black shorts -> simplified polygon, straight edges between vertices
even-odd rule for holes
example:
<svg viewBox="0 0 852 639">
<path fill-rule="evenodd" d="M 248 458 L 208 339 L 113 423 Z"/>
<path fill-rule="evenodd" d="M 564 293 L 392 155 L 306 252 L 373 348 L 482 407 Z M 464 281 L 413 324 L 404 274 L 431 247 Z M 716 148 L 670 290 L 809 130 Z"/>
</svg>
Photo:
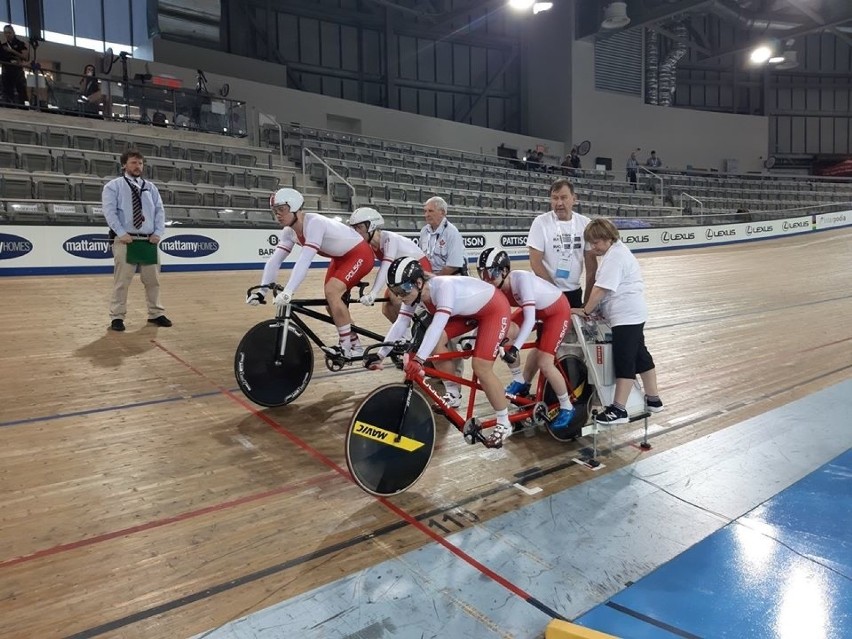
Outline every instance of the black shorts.
<svg viewBox="0 0 852 639">
<path fill-rule="evenodd" d="M 645 345 L 644 336 L 644 324 L 612 326 L 613 359 L 615 378 L 632 379 L 637 375 L 655 368 L 653 360 Z"/>
<path fill-rule="evenodd" d="M 572 291 L 564 291 L 564 294 L 568 300 L 569 304 L 572 309 L 579 309 L 583 308 L 583 296 L 582 287 Z"/>
</svg>

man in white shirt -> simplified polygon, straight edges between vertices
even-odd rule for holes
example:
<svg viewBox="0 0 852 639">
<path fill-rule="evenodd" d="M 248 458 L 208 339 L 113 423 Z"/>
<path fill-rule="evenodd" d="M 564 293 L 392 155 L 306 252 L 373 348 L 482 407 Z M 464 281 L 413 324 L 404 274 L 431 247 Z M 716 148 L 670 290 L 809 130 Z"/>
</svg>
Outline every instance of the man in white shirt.
<svg viewBox="0 0 852 639">
<path fill-rule="evenodd" d="M 424 205 L 424 216 L 427 222 L 421 231 L 419 245 L 429 260 L 434 274 L 443 275 L 467 274 L 467 264 L 462 237 L 456 226 L 449 222 L 447 215 L 448 205 L 443 198 L 436 196 L 428 199 Z"/>
<path fill-rule="evenodd" d="M 537 216 L 531 226 L 527 240 L 531 269 L 539 277 L 557 286 L 567 296 L 571 308 L 580 308 L 594 283 L 598 262 L 583 238 L 585 228 L 590 222 L 589 218 L 573 211 L 576 198 L 573 186 L 569 180 L 560 178 L 553 183 L 550 190 L 551 211 Z M 581 272 L 585 270 L 586 297 L 584 298 L 581 280 Z"/>
</svg>

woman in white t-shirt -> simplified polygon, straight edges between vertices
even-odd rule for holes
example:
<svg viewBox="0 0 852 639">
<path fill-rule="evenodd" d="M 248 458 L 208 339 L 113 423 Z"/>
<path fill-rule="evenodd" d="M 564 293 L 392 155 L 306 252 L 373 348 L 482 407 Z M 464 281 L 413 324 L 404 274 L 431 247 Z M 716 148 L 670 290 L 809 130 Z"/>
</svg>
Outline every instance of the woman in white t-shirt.
<svg viewBox="0 0 852 639">
<path fill-rule="evenodd" d="M 644 336 L 644 325 L 647 318 L 647 308 L 644 296 L 644 283 L 638 262 L 628 248 L 621 242 L 618 230 L 610 220 L 599 218 L 588 223 L 583 235 L 595 254 L 602 257 L 597 269 L 594 286 L 583 309 L 574 311 L 582 317 L 599 311 L 612 328 L 612 346 L 616 385 L 614 402 L 594 418 L 598 424 L 617 424 L 629 422 L 625 406 L 636 375 L 640 375 L 644 387 L 646 408 L 651 412 L 663 411 L 663 404 L 658 394 L 655 364 L 645 345 Z"/>
</svg>

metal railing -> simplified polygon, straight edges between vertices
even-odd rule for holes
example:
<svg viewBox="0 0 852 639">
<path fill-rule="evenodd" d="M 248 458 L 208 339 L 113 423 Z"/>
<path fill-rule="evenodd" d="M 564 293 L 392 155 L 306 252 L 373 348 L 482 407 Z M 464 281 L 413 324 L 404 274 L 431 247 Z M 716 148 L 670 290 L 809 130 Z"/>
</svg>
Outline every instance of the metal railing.
<svg viewBox="0 0 852 639">
<path fill-rule="evenodd" d="M 307 154 L 316 159 L 327 171 L 326 182 L 326 195 L 331 197 L 331 190 L 332 180 L 330 176 L 331 174 L 348 187 L 350 194 L 350 198 L 354 200 L 355 194 L 355 190 L 354 186 L 338 173 L 330 166 L 317 154 L 302 144 L 302 167 L 303 185 L 307 185 L 306 178 L 306 168 L 307 164 L 306 160 Z"/>
<path fill-rule="evenodd" d="M 659 175 L 643 166 L 639 165 L 639 169 L 643 171 L 659 181 L 660 187 L 659 195 L 662 199 L 664 196 L 664 190 L 665 186 L 663 178 Z"/>
<path fill-rule="evenodd" d="M 44 68 L 37 63 L 28 65 L 26 70 L 28 89 L 27 103 L 30 108 L 70 115 L 108 119 L 124 122 L 219 134 L 234 137 L 247 137 L 247 105 L 243 101 L 230 99 L 204 91 L 164 86 L 152 82 L 157 79 L 123 80 L 86 76 Z"/>
<path fill-rule="evenodd" d="M 700 208 L 701 213 L 703 216 L 704 207 L 704 203 L 697 198 L 685 192 L 681 192 L 680 197 L 680 207 L 682 215 L 684 211 L 684 198 L 687 198 L 693 201 L 698 203 Z"/>
</svg>

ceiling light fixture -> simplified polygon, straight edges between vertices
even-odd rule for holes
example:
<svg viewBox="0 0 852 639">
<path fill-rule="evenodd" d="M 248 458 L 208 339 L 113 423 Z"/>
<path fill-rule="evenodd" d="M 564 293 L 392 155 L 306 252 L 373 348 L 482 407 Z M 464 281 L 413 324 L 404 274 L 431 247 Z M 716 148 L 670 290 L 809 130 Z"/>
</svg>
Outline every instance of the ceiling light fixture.
<svg viewBox="0 0 852 639">
<path fill-rule="evenodd" d="M 773 54 L 771 49 L 768 46 L 762 45 L 755 48 L 750 55 L 750 61 L 755 64 L 763 64 L 767 62 Z"/>
<path fill-rule="evenodd" d="M 541 12 L 549 10 L 553 8 L 553 2 L 535 2 L 533 6 L 533 14 L 536 15 Z"/>
<path fill-rule="evenodd" d="M 509 6 L 514 9 L 518 11 L 524 11 L 529 9 L 534 6 L 535 0 L 509 0 Z"/>
<path fill-rule="evenodd" d="M 600 26 L 605 29 L 619 29 L 629 24 L 630 20 L 627 14 L 627 7 L 626 2 L 613 2 L 605 8 L 604 18 Z"/>
</svg>

